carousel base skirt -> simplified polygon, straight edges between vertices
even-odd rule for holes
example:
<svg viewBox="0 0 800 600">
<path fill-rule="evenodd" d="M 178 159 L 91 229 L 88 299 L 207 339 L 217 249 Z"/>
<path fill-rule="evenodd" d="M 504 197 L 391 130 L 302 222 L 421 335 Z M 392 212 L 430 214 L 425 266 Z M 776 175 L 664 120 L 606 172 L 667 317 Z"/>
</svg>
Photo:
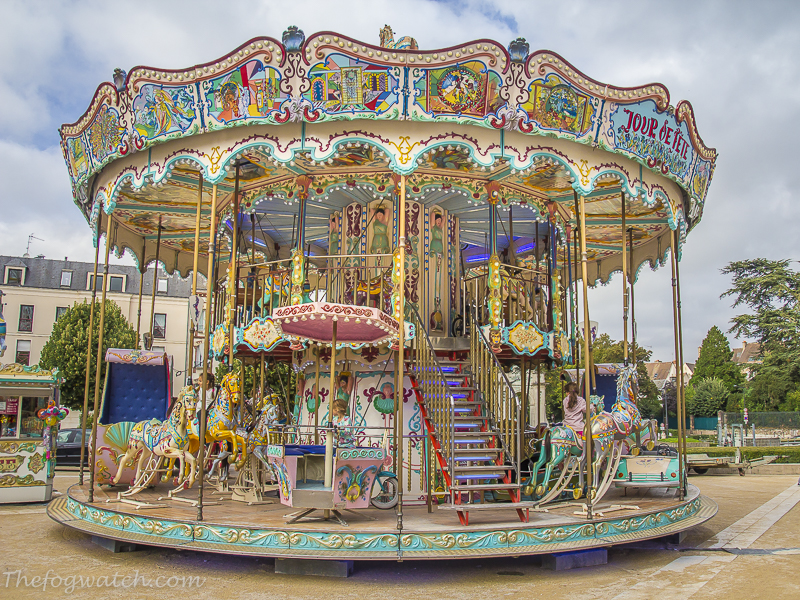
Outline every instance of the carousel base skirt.
<svg viewBox="0 0 800 600">
<path fill-rule="evenodd" d="M 57 522 L 93 536 L 138 544 L 209 552 L 281 558 L 300 558 L 334 560 L 394 560 L 471 558 L 549 554 L 612 546 L 636 541 L 673 536 L 705 522 L 717 513 L 717 505 L 691 484 L 686 498 L 682 501 L 674 489 L 611 489 L 595 509 L 604 515 L 587 520 L 577 503 L 548 505 L 549 512 L 531 512 L 529 523 L 520 523 L 515 510 L 501 507 L 470 512 L 470 526 L 462 526 L 453 511 L 433 509 L 430 514 L 425 505 L 403 505 L 403 530 L 398 532 L 396 510 L 369 509 L 345 512 L 347 527 L 334 521 L 312 520 L 286 524 L 286 516 L 298 510 L 277 503 L 249 505 L 216 496 L 209 489 L 204 496 L 205 501 L 218 503 L 204 507 L 204 521 L 196 521 L 197 509 L 187 502 L 166 501 L 167 507 L 152 507 L 113 502 L 119 489 L 97 489 L 93 503 L 88 503 L 88 486 L 73 485 L 67 494 L 51 501 L 47 509 L 48 515 Z M 136 495 L 136 501 L 164 505 L 157 500 L 167 494 L 161 485 Z M 196 489 L 181 494 L 196 500 Z"/>
</svg>

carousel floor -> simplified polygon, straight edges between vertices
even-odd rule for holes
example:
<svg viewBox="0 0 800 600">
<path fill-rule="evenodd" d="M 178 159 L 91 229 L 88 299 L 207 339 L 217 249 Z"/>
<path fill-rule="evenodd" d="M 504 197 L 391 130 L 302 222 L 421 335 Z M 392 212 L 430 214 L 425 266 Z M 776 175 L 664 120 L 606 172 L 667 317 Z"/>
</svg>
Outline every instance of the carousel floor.
<svg viewBox="0 0 800 600">
<path fill-rule="evenodd" d="M 403 506 L 403 530 L 398 532 L 396 510 L 368 509 L 341 513 L 348 526 L 331 521 L 304 520 L 291 524 L 286 524 L 286 516 L 299 510 L 278 503 L 249 505 L 206 492 L 204 501 L 220 503 L 204 506 L 204 521 L 196 521 L 197 509 L 189 504 L 173 500 L 159 501 L 167 492 L 167 486 L 150 489 L 136 496 L 136 500 L 162 506 L 137 508 L 130 504 L 114 502 L 118 489 L 96 491 L 93 504 L 88 502 L 88 486 L 73 485 L 67 494 L 52 501 L 48 506 L 48 515 L 60 523 L 92 535 L 142 544 L 234 554 L 349 560 L 423 559 L 540 554 L 594 548 L 671 535 L 698 525 L 714 516 L 718 507 L 690 484 L 688 496 L 682 501 L 672 489 L 627 489 L 611 489 L 595 509 L 603 515 L 590 520 L 582 517 L 579 502 L 549 506 L 549 512 L 530 512 L 529 523 L 520 522 L 515 510 L 501 507 L 470 511 L 470 526 L 462 526 L 454 511 L 433 509 L 430 514 L 425 505 Z M 182 493 L 185 498 L 197 499 L 196 489 Z M 616 504 L 626 508 L 613 510 Z"/>
</svg>

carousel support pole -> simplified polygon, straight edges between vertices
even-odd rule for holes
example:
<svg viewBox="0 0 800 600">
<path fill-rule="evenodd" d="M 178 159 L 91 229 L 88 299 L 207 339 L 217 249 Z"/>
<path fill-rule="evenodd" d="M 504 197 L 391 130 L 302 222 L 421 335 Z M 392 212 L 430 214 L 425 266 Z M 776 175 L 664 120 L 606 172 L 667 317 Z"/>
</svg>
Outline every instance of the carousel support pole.
<svg viewBox="0 0 800 600">
<path fill-rule="evenodd" d="M 91 504 L 94 500 L 94 485 L 95 481 L 94 472 L 94 460 L 96 455 L 97 443 L 98 407 L 100 392 L 100 375 L 103 362 L 103 347 L 105 312 L 105 307 L 109 266 L 109 256 L 112 243 L 110 238 L 113 219 L 109 214 L 107 224 L 105 257 L 103 281 L 99 321 L 98 343 L 96 359 L 92 435 L 91 453 L 89 459 L 90 469 L 89 496 L 88 500 Z"/>
<path fill-rule="evenodd" d="M 679 463 L 683 471 L 685 463 L 685 449 L 683 445 L 683 427 L 681 406 L 682 378 L 678 373 L 683 370 L 680 361 L 680 325 L 678 307 L 678 302 L 676 258 L 676 237 L 675 232 L 671 232 L 671 254 L 672 282 L 674 337 L 675 362 L 678 385 L 676 392 L 676 411 L 678 435 L 678 443 L 677 447 Z M 685 497 L 684 480 L 684 476 L 682 471 L 680 490 L 681 499 Z M 668 422 L 666 428 L 668 432 Z"/>
<path fill-rule="evenodd" d="M 680 394 L 680 415 L 682 423 L 684 435 L 682 439 L 683 449 L 683 473 L 687 474 L 688 462 L 685 425 L 686 421 L 686 407 L 685 396 L 684 373 L 683 369 L 684 361 L 682 331 L 682 310 L 681 301 L 680 278 L 679 260 L 677 254 L 675 256 L 675 270 L 677 305 L 678 329 L 679 353 L 680 366 L 678 374 L 678 378 Z M 685 478 L 682 482 L 682 493 L 685 498 L 687 491 Z M 675 241 L 675 247 L 678 248 L 678 230 L 676 229 L 673 234 Z"/>
<path fill-rule="evenodd" d="M 265 353 L 261 352 L 259 355 L 259 359 L 260 373 L 258 395 L 260 399 L 262 406 L 264 401 L 265 379 Z M 287 414 L 287 419 L 291 416 Z M 254 405 L 254 411 L 255 409 L 255 403 Z"/>
<path fill-rule="evenodd" d="M 399 280 L 397 286 L 397 301 L 395 316 L 399 324 L 398 339 L 398 345 L 395 368 L 396 372 L 395 397 L 395 437 L 396 471 L 398 482 L 397 529 L 402 532 L 403 524 L 403 449 L 404 417 L 403 404 L 404 366 L 405 296 L 405 250 L 406 240 L 405 236 L 406 192 L 406 178 L 403 174 L 400 179 L 398 238 L 398 244 L 397 251 L 399 255 Z"/>
<path fill-rule="evenodd" d="M 626 197 L 624 191 L 621 191 L 621 210 L 622 232 L 622 257 L 621 255 L 622 269 L 623 297 L 623 357 L 624 365 L 628 367 L 629 359 L 628 332 L 628 312 L 629 308 L 628 289 L 628 272 L 627 268 L 628 264 L 627 255 L 626 222 Z"/>
<path fill-rule="evenodd" d="M 337 346 L 338 318 L 333 316 L 331 353 L 330 382 L 329 416 L 328 427 L 325 443 L 326 448 L 324 470 L 324 488 L 331 488 L 333 480 L 333 439 L 334 433 L 331 422 L 333 414 L 333 404 L 336 399 L 336 393 L 338 386 L 336 383 L 336 362 Z M 330 515 L 330 511 L 325 509 L 324 514 L 326 520 Z"/>
<path fill-rule="evenodd" d="M 232 297 L 232 308 L 230 316 L 229 330 L 228 334 L 229 338 L 229 368 L 233 370 L 234 350 L 235 338 L 234 331 L 237 320 L 238 300 L 238 253 L 239 231 L 239 210 L 240 206 L 239 201 L 240 165 L 237 163 L 235 167 L 235 175 L 233 205 L 233 232 L 231 244 L 231 253 L 229 275 L 232 279 L 232 285 L 230 286 Z"/>
<path fill-rule="evenodd" d="M 201 212 L 202 204 L 203 176 L 201 171 L 199 176 L 198 197 L 196 214 L 195 231 L 193 254 L 192 296 L 197 295 L 197 278 L 199 251 L 199 243 Z M 187 384 L 191 382 L 192 378 L 193 367 L 192 356 L 194 348 L 195 326 L 191 318 L 189 320 L 189 343 L 187 349 L 186 371 L 187 375 L 186 380 Z"/>
<path fill-rule="evenodd" d="M 592 461 L 592 434 L 590 425 L 591 421 L 591 412 L 588 401 L 591 395 L 590 382 L 590 374 L 593 368 L 589 346 L 589 338 L 591 334 L 588 298 L 588 260 L 586 244 L 585 204 L 583 195 L 579 195 L 581 263 L 581 270 L 583 286 L 584 316 L 584 367 L 585 397 L 587 401 L 586 419 L 584 429 L 585 439 L 584 443 L 586 462 L 587 484 L 587 515 L 589 519 L 593 519 L 591 488 L 593 480 L 592 475 L 593 468 Z"/>
<path fill-rule="evenodd" d="M 490 211 L 489 222 L 489 237 L 490 241 L 489 254 L 489 263 L 488 286 L 489 290 L 488 307 L 490 322 L 490 341 L 493 351 L 499 352 L 501 340 L 500 328 L 502 317 L 502 291 L 501 264 L 497 250 L 497 205 L 500 199 L 500 184 L 495 181 L 490 181 L 485 184 Z"/>
<path fill-rule="evenodd" d="M 210 216 L 209 241 L 209 247 L 207 267 L 206 300 L 206 313 L 204 321 L 203 360 L 201 383 L 201 407 L 199 427 L 198 475 L 199 481 L 198 488 L 197 521 L 203 521 L 203 504 L 205 457 L 205 444 L 207 409 L 206 400 L 208 385 L 208 375 L 210 344 L 211 302 L 215 283 L 214 268 L 216 249 L 215 241 L 217 188 L 215 184 L 212 189 L 212 200 Z"/>
<path fill-rule="evenodd" d="M 321 402 L 320 377 L 321 347 L 317 344 L 316 368 L 315 379 L 315 385 L 316 397 L 313 399 L 315 404 L 314 417 L 314 444 L 319 445 L 320 438 L 319 433 L 319 413 Z"/>
<path fill-rule="evenodd" d="M 628 258 L 629 256 L 628 272 L 630 295 L 631 340 L 631 360 L 634 365 L 637 365 L 636 350 L 636 335 L 635 304 L 635 279 L 633 253 L 633 228 L 628 228 L 629 247 Z"/>
<path fill-rule="evenodd" d="M 90 309 L 90 317 L 88 333 L 86 365 L 84 397 L 82 416 L 81 451 L 79 473 L 79 485 L 84 485 L 84 467 L 88 403 L 90 376 L 90 363 L 92 351 L 94 312 L 94 306 L 96 301 L 97 281 L 100 241 L 100 228 L 102 212 L 98 216 L 96 248 L 92 285 L 92 297 Z M 137 341 L 138 339 L 138 329 L 137 331 Z"/>
<path fill-rule="evenodd" d="M 155 261 L 154 265 L 153 286 L 151 298 L 150 332 L 151 346 L 153 341 L 153 337 L 155 320 L 155 300 L 157 291 L 158 275 L 158 270 L 160 254 L 160 243 L 162 231 L 162 216 L 159 215 L 158 229 L 156 247 Z"/>
<path fill-rule="evenodd" d="M 292 253 L 291 296 L 290 301 L 291 305 L 298 305 L 303 303 L 303 290 L 305 282 L 306 272 L 306 257 L 304 256 L 305 236 L 306 204 L 310 186 L 312 182 L 311 178 L 306 175 L 301 175 L 296 178 L 299 202 L 299 218 L 297 238 L 297 242 Z"/>
<path fill-rule="evenodd" d="M 143 246 L 141 258 L 141 264 L 139 269 L 140 275 L 138 299 L 137 318 L 136 334 L 137 342 L 137 350 L 140 346 L 141 342 L 140 332 L 142 309 L 143 289 L 145 270 L 146 272 L 146 239 L 143 243 Z"/>
</svg>

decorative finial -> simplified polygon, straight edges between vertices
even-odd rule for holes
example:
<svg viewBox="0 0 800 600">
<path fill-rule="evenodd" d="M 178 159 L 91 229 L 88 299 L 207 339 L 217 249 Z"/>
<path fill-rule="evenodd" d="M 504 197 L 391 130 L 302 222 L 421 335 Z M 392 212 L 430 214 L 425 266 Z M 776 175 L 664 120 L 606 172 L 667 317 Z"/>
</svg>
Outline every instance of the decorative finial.
<svg viewBox="0 0 800 600">
<path fill-rule="evenodd" d="M 524 38 L 518 38 L 509 43 L 508 49 L 510 56 L 513 62 L 523 62 L 527 59 L 529 52 L 529 45 Z"/>
<path fill-rule="evenodd" d="M 116 90 L 121 93 L 125 88 L 125 84 L 127 76 L 127 72 L 119 68 L 115 68 L 113 75 L 113 80 Z"/>
<path fill-rule="evenodd" d="M 305 37 L 304 32 L 297 27 L 293 25 L 288 27 L 286 31 L 283 32 L 282 39 L 283 44 L 287 52 L 299 52 L 302 48 L 305 41 Z"/>
</svg>

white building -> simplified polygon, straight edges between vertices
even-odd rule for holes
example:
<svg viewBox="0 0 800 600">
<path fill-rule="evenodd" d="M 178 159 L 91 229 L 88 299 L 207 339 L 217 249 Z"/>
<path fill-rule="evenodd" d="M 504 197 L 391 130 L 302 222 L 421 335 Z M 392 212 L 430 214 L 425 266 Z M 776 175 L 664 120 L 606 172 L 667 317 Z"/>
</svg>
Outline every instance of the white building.
<svg viewBox="0 0 800 600">
<path fill-rule="evenodd" d="M 91 300 L 93 269 L 93 263 L 35 258 L 0 256 L 0 289 L 3 293 L 3 314 L 7 324 L 6 351 L 0 363 L 38 364 L 44 344 L 50 337 L 56 319 L 73 304 Z M 191 293 L 191 277 L 182 280 L 177 274 L 169 276 L 159 267 L 157 275 L 153 330 L 153 349 L 166 351 L 172 357 L 173 371 L 173 389 L 180 389 L 185 382 L 186 354 L 188 335 L 188 298 Z M 119 306 L 123 315 L 135 330 L 139 322 L 140 336 L 149 331 L 151 324 L 151 301 L 154 269 L 149 267 L 142 280 L 136 267 L 110 265 L 107 286 L 107 297 Z M 195 364 L 200 363 L 199 341 L 195 341 Z M 139 317 L 139 282 L 143 282 L 141 312 Z M 201 277 L 198 281 L 198 289 L 205 289 L 205 280 Z M 100 265 L 98 283 L 102 284 L 102 265 Z M 101 289 L 99 284 L 97 297 L 99 302 Z"/>
</svg>

